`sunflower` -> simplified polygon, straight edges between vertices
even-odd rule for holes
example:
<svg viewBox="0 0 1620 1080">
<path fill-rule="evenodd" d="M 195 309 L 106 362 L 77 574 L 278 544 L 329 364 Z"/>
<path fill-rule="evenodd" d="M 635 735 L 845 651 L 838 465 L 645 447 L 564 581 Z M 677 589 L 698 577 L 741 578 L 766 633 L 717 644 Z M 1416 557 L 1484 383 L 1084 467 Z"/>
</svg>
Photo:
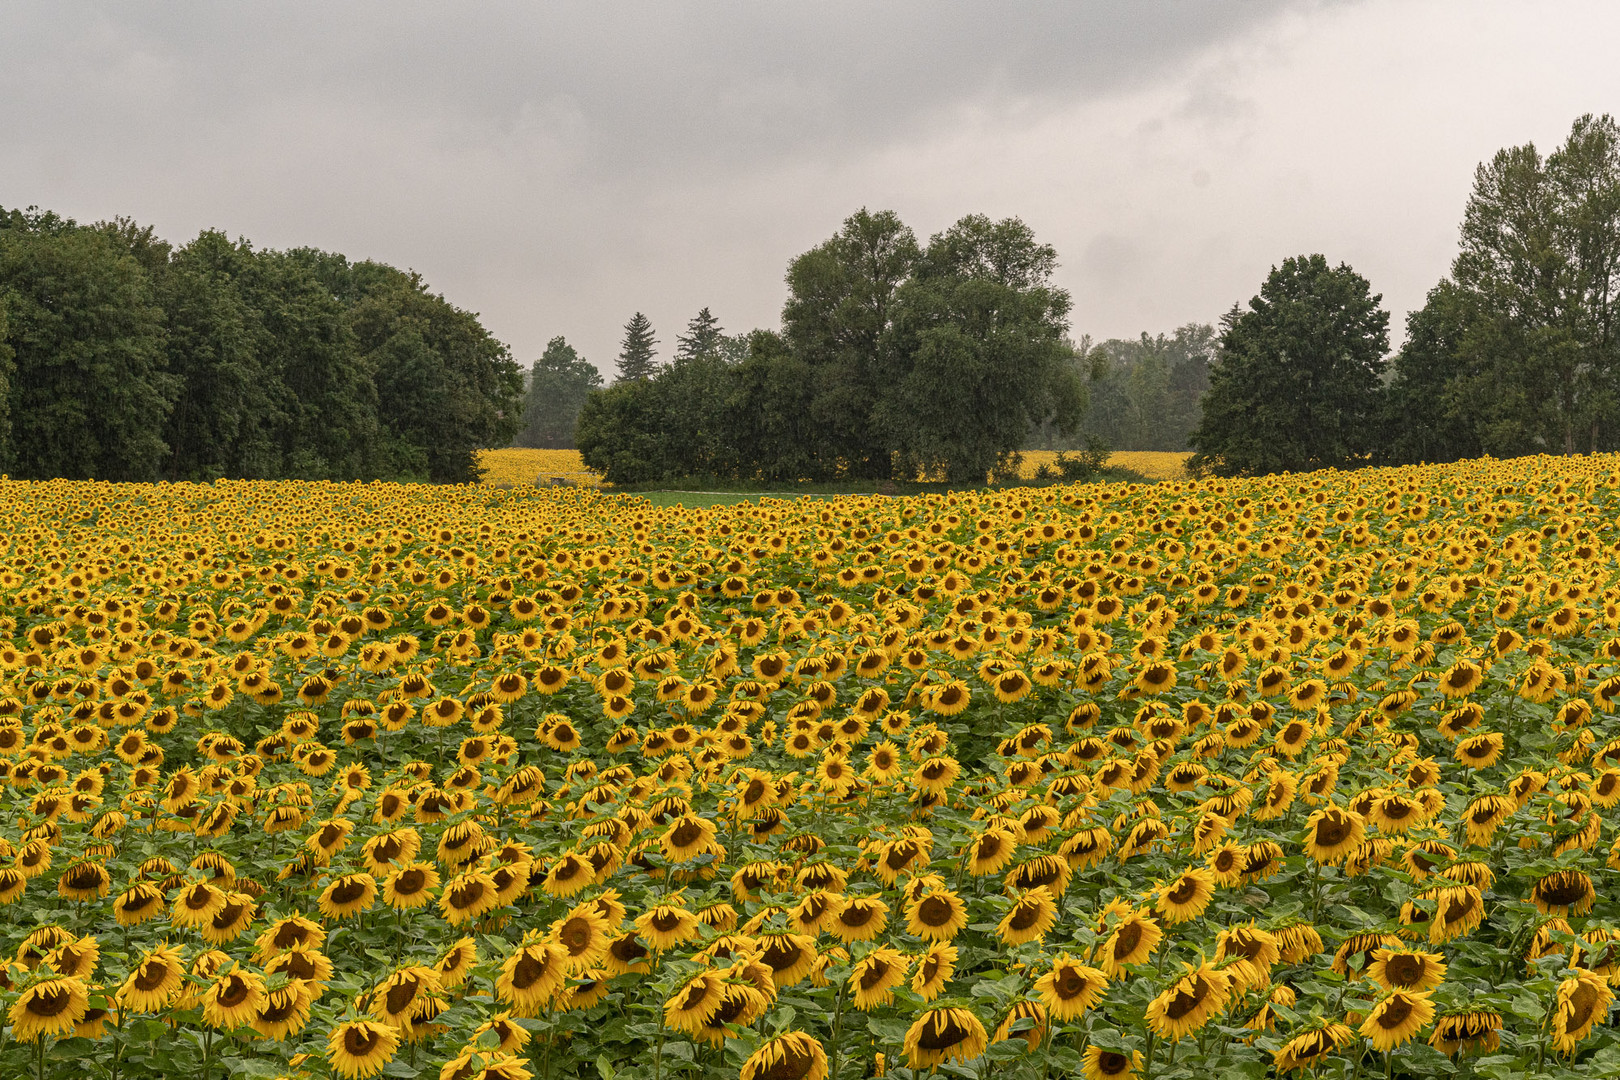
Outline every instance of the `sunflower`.
<svg viewBox="0 0 1620 1080">
<path fill-rule="evenodd" d="M 951 945 L 936 942 L 920 957 L 910 985 L 913 992 L 917 994 L 926 1002 L 938 997 L 953 976 L 956 962 L 959 956 L 957 949 Z"/>
<path fill-rule="evenodd" d="M 1092 1044 L 1087 1048 L 1082 1059 L 1081 1073 L 1085 1080 L 1131 1080 L 1136 1074 L 1136 1069 L 1143 1065 L 1140 1052 L 1124 1053 Z"/>
<path fill-rule="evenodd" d="M 1045 1006 L 1038 1001 L 1022 1000 L 1013 1003 L 1005 1017 L 990 1036 L 990 1043 L 996 1043 L 1016 1038 L 1024 1039 L 1029 1050 L 1036 1050 L 1045 1038 L 1049 1027 L 1049 1022 Z M 1029 1026 L 1021 1028 L 1015 1026 L 1026 1020 L 1030 1022 Z"/>
<path fill-rule="evenodd" d="M 70 1031 L 85 1018 L 89 1007 L 87 986 L 81 979 L 65 976 L 54 976 L 33 984 L 22 991 L 8 1012 L 13 1037 L 24 1042 L 32 1042 L 43 1036 L 60 1036 Z"/>
<path fill-rule="evenodd" d="M 739 1080 L 827 1080 L 828 1060 L 820 1041 L 805 1033 L 794 1031 L 777 1035 L 763 1044 L 746 1059 L 739 1072 Z"/>
<path fill-rule="evenodd" d="M 910 1026 L 905 1036 L 904 1045 L 910 1067 L 916 1069 L 926 1066 L 936 1066 L 951 1061 L 966 1062 L 975 1060 L 983 1054 L 988 1044 L 987 1032 L 978 1017 L 970 1010 L 960 1007 L 937 1007 L 923 1012 Z"/>
<path fill-rule="evenodd" d="M 1613 1000 L 1613 993 L 1603 977 L 1591 971 L 1575 968 L 1571 976 L 1562 981 L 1557 991 L 1551 1032 L 1552 1044 L 1564 1055 L 1573 1055 L 1579 1043 L 1589 1035 L 1597 1022 L 1606 1018 Z"/>
<path fill-rule="evenodd" d="M 489 874 L 481 871 L 471 870 L 451 878 L 445 885 L 439 897 L 438 906 L 445 919 L 454 926 L 479 918 L 500 906 L 498 885 Z"/>
<path fill-rule="evenodd" d="M 176 898 L 170 912 L 171 921 L 180 926 L 195 929 L 212 920 L 224 907 L 227 901 L 224 892 L 205 882 L 198 882 L 184 889 Z"/>
<path fill-rule="evenodd" d="M 471 937 L 463 937 L 444 951 L 433 967 L 438 977 L 440 986 L 447 990 L 456 988 L 464 982 L 468 973 L 478 963 L 478 950 L 475 940 Z"/>
<path fill-rule="evenodd" d="M 1154 954 L 1163 938 L 1163 932 L 1155 921 L 1143 913 L 1133 911 L 1123 917 L 1100 947 L 1097 960 L 1104 972 L 1111 978 L 1118 978 L 1128 966 L 1144 963 Z"/>
<path fill-rule="evenodd" d="M 0 905 L 9 904 L 20 898 L 26 889 L 28 878 L 23 872 L 13 867 L 2 867 L 0 871 Z"/>
<path fill-rule="evenodd" d="M 294 978 L 284 986 L 266 991 L 248 1022 L 255 1032 L 267 1039 L 281 1040 L 297 1034 L 308 1023 L 310 1002 L 307 985 Z"/>
<path fill-rule="evenodd" d="M 370 1012 L 377 1021 L 399 1028 L 410 1038 L 414 1025 L 437 1014 L 442 987 L 435 969 L 420 965 L 409 965 L 392 972 L 376 985 L 370 995 Z"/>
<path fill-rule="evenodd" d="M 417 861 L 409 863 L 390 872 L 383 881 L 382 896 L 387 905 L 396 910 L 408 910 L 426 906 L 432 899 L 432 891 L 439 886 L 441 879 L 437 871 L 431 864 Z"/>
<path fill-rule="evenodd" d="M 769 1008 L 770 998 L 755 986 L 728 983 L 721 986 L 719 1008 L 693 1033 L 694 1037 L 713 1046 L 722 1046 L 726 1038 L 733 1037 L 736 1028 L 746 1028 L 759 1019 Z"/>
<path fill-rule="evenodd" d="M 1439 676 L 1438 687 L 1445 697 L 1462 697 L 1471 693 L 1481 685 L 1485 672 L 1477 665 L 1466 659 L 1456 662 Z"/>
<path fill-rule="evenodd" d="M 562 947 L 549 942 L 533 941 L 520 947 L 504 961 L 495 988 L 497 997 L 521 1017 L 535 1016 L 550 1000 L 562 983 L 565 974 L 566 952 Z"/>
<path fill-rule="evenodd" d="M 472 1042 L 477 1043 L 477 1037 L 486 1032 L 494 1032 L 499 1040 L 497 1050 L 504 1053 L 520 1053 L 531 1037 L 528 1031 L 508 1014 L 503 1012 L 480 1025 L 474 1032 Z"/>
<path fill-rule="evenodd" d="M 690 940 L 699 934 L 699 921 L 693 913 L 679 906 L 668 904 L 660 904 L 637 917 L 633 922 L 638 931 L 654 951 L 664 951 Z"/>
<path fill-rule="evenodd" d="M 565 952 L 565 963 L 568 970 L 575 972 L 595 967 L 608 951 L 610 928 L 607 921 L 596 909 L 593 903 L 588 902 L 577 907 L 551 925 L 551 937 Z"/>
<path fill-rule="evenodd" d="M 167 1006 L 181 987 L 184 980 L 185 964 L 178 951 L 172 947 L 161 946 L 146 953 L 136 965 L 117 992 L 116 1001 L 120 1008 L 128 1012 L 160 1012 Z"/>
<path fill-rule="evenodd" d="M 264 983 L 260 975 L 234 965 L 229 969 L 217 975 L 211 985 L 202 993 L 202 1008 L 205 1022 L 217 1029 L 230 1032 L 252 1021 L 264 999 Z"/>
<path fill-rule="evenodd" d="M 1054 960 L 1051 969 L 1035 981 L 1034 989 L 1054 1020 L 1065 1021 L 1077 1019 L 1100 1000 L 1108 987 L 1108 977 L 1101 971 L 1083 964 L 1064 953 Z"/>
<path fill-rule="evenodd" d="M 1214 891 L 1214 876 L 1209 870 L 1202 867 L 1195 867 L 1184 871 L 1179 877 L 1158 889 L 1155 909 L 1171 926 L 1194 919 L 1201 915 L 1211 901 Z"/>
<path fill-rule="evenodd" d="M 1469 768 L 1476 769 L 1488 768 L 1496 763 L 1500 757 L 1504 746 L 1504 736 L 1500 733 L 1483 733 L 1458 741 L 1455 751 L 1456 759 Z"/>
<path fill-rule="evenodd" d="M 1419 1030 L 1433 1019 L 1435 1012 L 1430 993 L 1397 989 L 1387 993 L 1374 1004 L 1358 1030 L 1376 1050 L 1387 1052 L 1415 1037 Z"/>
<path fill-rule="evenodd" d="M 1442 1015 L 1437 1018 L 1429 1042 L 1435 1049 L 1451 1057 L 1460 1052 L 1466 1054 L 1495 1052 L 1499 1047 L 1503 1020 L 1500 1014 L 1486 1010 Z"/>
<path fill-rule="evenodd" d="M 968 923 L 967 905 L 952 890 L 945 888 L 933 888 L 914 899 L 906 907 L 907 933 L 932 941 L 951 941 Z"/>
<path fill-rule="evenodd" d="M 967 856 L 969 860 L 968 871 L 974 876 L 985 876 L 998 872 L 1013 856 L 1017 843 L 1011 831 L 998 828 L 986 828 L 971 844 Z"/>
<path fill-rule="evenodd" d="M 888 905 L 874 897 L 857 897 L 848 899 L 838 910 L 828 925 L 828 929 L 846 944 L 858 941 L 872 940 L 881 933 L 887 922 Z"/>
<path fill-rule="evenodd" d="M 1365 972 L 1374 982 L 1387 991 L 1399 989 L 1419 992 L 1432 990 L 1444 980 L 1447 965 L 1442 957 L 1436 954 L 1411 950 L 1393 950 L 1386 947 L 1373 950 Z"/>
<path fill-rule="evenodd" d="M 326 934 L 317 923 L 302 916 L 293 915 L 276 920 L 256 939 L 254 959 L 261 967 L 275 956 L 301 946 L 319 950 L 325 942 Z"/>
<path fill-rule="evenodd" d="M 257 905 L 249 895 L 243 892 L 231 891 L 226 894 L 226 903 L 210 921 L 199 928 L 199 934 L 208 943 L 214 945 L 225 945 L 235 940 L 248 931 L 253 921 Z"/>
<path fill-rule="evenodd" d="M 1477 886 L 1460 884 L 1455 886 L 1442 889 L 1435 894 L 1436 906 L 1435 915 L 1430 924 L 1429 940 L 1432 945 L 1439 945 L 1470 933 L 1482 922 L 1484 914 L 1484 904 L 1482 892 Z"/>
<path fill-rule="evenodd" d="M 317 901 L 319 909 L 326 919 L 342 920 L 362 913 L 374 905 L 377 897 L 376 881 L 371 874 L 361 872 L 343 875 L 333 880 L 320 894 Z"/>
<path fill-rule="evenodd" d="M 324 954 L 306 945 L 293 948 L 274 957 L 264 965 L 266 975 L 284 973 L 291 978 L 299 980 L 305 984 L 311 999 L 319 996 L 321 991 L 333 975 L 333 965 L 331 959 Z"/>
<path fill-rule="evenodd" d="M 335 1026 L 329 1035 L 327 1057 L 337 1075 L 348 1080 L 363 1080 L 380 1072 L 392 1059 L 399 1043 L 399 1035 L 396 1029 L 390 1026 L 362 1019 L 342 1022 Z"/>
<path fill-rule="evenodd" d="M 911 962 L 905 955 L 889 947 L 880 947 L 856 962 L 851 971 L 848 982 L 849 989 L 853 992 L 853 1003 L 860 1011 L 868 1011 L 890 1003 L 894 988 L 904 982 Z"/>
<path fill-rule="evenodd" d="M 1331 865 L 1342 862 L 1349 857 L 1365 838 L 1364 818 L 1354 811 L 1330 805 L 1313 813 L 1307 822 L 1307 832 L 1304 846 L 1306 854 L 1321 863 Z"/>
<path fill-rule="evenodd" d="M 817 960 L 814 939 L 804 935 L 780 933 L 759 935 L 760 959 L 771 969 L 774 982 L 778 989 L 796 984 L 811 972 Z"/>
<path fill-rule="evenodd" d="M 718 853 L 715 842 L 716 826 L 712 820 L 689 813 L 675 820 L 660 838 L 660 850 L 666 859 L 674 863 L 686 862 L 712 852 Z"/>
<path fill-rule="evenodd" d="M 1041 939 L 1051 928 L 1057 918 L 1057 906 L 1051 893 L 1044 887 L 1036 887 L 1026 893 L 1016 901 L 998 925 L 997 932 L 1003 943 L 1010 947 Z"/>
<path fill-rule="evenodd" d="M 105 868 L 97 862 L 79 862 L 70 866 L 61 876 L 58 883 L 58 894 L 67 899 L 79 901 L 104 897 L 110 889 L 111 879 Z"/>
<path fill-rule="evenodd" d="M 546 894 L 562 898 L 570 897 L 590 886 L 595 878 L 594 867 L 579 854 L 570 851 L 554 860 L 547 869 L 542 884 L 542 889 Z"/>
<path fill-rule="evenodd" d="M 1232 978 L 1234 991 L 1241 993 L 1253 988 L 1264 988 L 1269 982 L 1271 968 L 1282 958 L 1282 947 L 1276 935 L 1257 928 L 1251 923 L 1221 930 L 1217 936 L 1215 964 L 1232 961 L 1223 968 Z"/>
<path fill-rule="evenodd" d="M 1274 1053 L 1275 1068 L 1279 1075 L 1290 1071 L 1312 1069 L 1326 1057 L 1350 1045 L 1354 1040 L 1355 1034 L 1346 1024 L 1328 1023 L 1294 1036 Z"/>
<path fill-rule="evenodd" d="M 1577 869 L 1553 872 L 1538 879 L 1532 888 L 1530 898 L 1540 913 L 1551 915 L 1584 915 L 1591 909 L 1596 899 L 1596 892 L 1590 877 Z"/>
<path fill-rule="evenodd" d="M 99 961 L 100 951 L 97 940 L 93 937 L 83 937 L 64 942 L 53 949 L 45 956 L 45 961 L 59 975 L 87 979 L 91 977 Z"/>
<path fill-rule="evenodd" d="M 703 971 L 692 977 L 664 1003 L 664 1023 L 672 1029 L 694 1035 L 721 1009 L 725 983 L 715 971 Z"/>
<path fill-rule="evenodd" d="M 1206 963 L 1195 966 L 1183 963 L 1187 973 L 1148 1004 L 1145 1017 L 1150 1027 L 1162 1038 L 1175 1041 L 1202 1028 L 1212 1017 L 1224 1010 L 1231 991 L 1230 976 Z"/>
</svg>

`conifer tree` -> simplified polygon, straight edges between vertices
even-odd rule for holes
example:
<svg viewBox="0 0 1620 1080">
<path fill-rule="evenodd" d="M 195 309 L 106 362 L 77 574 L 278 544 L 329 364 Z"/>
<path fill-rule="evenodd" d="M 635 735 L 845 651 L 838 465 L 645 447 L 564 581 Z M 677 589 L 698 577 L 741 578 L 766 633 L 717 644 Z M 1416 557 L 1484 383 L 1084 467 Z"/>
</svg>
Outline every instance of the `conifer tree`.
<svg viewBox="0 0 1620 1080">
<path fill-rule="evenodd" d="M 624 326 L 625 332 L 617 365 L 617 382 L 644 381 L 653 377 L 658 368 L 654 358 L 656 354 L 655 347 L 657 343 L 650 320 L 638 310 Z"/>
</svg>

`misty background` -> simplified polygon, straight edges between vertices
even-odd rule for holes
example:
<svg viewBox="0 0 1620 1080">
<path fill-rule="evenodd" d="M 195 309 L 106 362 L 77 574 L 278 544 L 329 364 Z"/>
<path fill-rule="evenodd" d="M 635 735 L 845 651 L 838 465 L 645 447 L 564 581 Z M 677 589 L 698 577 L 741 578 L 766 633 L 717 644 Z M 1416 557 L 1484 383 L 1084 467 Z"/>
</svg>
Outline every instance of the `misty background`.
<svg viewBox="0 0 1620 1080">
<path fill-rule="evenodd" d="M 778 324 L 788 259 L 831 235 L 856 208 L 893 209 L 923 237 L 970 213 L 1021 217 L 1061 258 L 1055 283 L 1072 291 L 1074 336 L 1129 338 L 1216 319 L 1287 255 L 1318 251 L 1365 274 L 1392 312 L 1393 335 L 1454 258 L 1459 217 L 1477 164 L 1506 144 L 1555 145 L 1578 114 L 1620 110 L 1620 68 L 1611 61 L 1620 15 L 1615 4 L 1392 0 L 1070 3 L 597 4 L 11 3 L 0 51 L 0 206 L 42 205 L 85 221 L 129 215 L 179 244 L 209 227 L 276 249 L 308 245 L 415 269 L 457 305 L 474 310 L 526 368 L 558 334 L 608 374 L 629 314 L 647 312 L 667 357 L 687 319 L 707 305 L 729 332 Z"/>
</svg>

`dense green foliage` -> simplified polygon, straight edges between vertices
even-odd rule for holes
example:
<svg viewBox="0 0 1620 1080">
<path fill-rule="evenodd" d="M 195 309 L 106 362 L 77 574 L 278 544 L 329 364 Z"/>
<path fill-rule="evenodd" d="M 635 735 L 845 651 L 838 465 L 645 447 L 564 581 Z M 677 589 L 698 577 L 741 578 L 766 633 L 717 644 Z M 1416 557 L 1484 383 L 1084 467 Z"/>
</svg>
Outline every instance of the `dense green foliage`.
<svg viewBox="0 0 1620 1080">
<path fill-rule="evenodd" d="M 516 446 L 549 449 L 573 449 L 578 415 L 588 395 L 602 386 L 603 380 L 595 366 L 587 361 L 560 335 L 551 339 L 541 357 L 533 364 L 529 375 L 523 414 L 524 424 L 515 441 Z"/>
<path fill-rule="evenodd" d="M 861 211 L 847 219 L 840 233 L 791 261 L 782 331 L 752 333 L 743 355 L 705 308 L 681 337 L 675 361 L 646 378 L 621 383 L 592 395 L 581 413 L 577 441 L 586 463 L 619 484 L 702 475 L 757 480 L 910 479 L 920 474 L 976 483 L 1018 451 L 1032 429 L 1044 423 L 1066 433 L 1074 431 L 1085 405 L 1084 387 L 1065 336 L 1070 298 L 1050 283 L 1057 256 L 1020 221 L 969 216 L 921 246 L 895 213 Z"/>
<path fill-rule="evenodd" d="M 1544 159 L 1532 144 L 1504 149 L 1478 168 L 1462 222 L 1460 248 L 1449 277 L 1430 292 L 1426 306 L 1410 316 L 1408 344 L 1395 359 L 1391 398 L 1390 455 L 1394 461 L 1449 460 L 1482 452 L 1500 456 L 1620 447 L 1620 348 L 1615 321 L 1620 304 L 1620 132 L 1611 116 L 1578 118 L 1564 144 Z"/>
<path fill-rule="evenodd" d="M 477 479 L 476 449 L 509 443 L 522 407 L 522 372 L 477 318 L 431 293 L 418 275 L 311 249 L 264 251 L 210 230 L 178 249 L 126 220 L 84 227 L 49 212 L 0 211 L 0 417 L 0 463 L 15 477 L 208 480 L 218 477 L 340 479 L 405 478 L 451 482 Z"/>
<path fill-rule="evenodd" d="M 1330 267 L 1323 255 L 1289 258 L 1273 269 L 1247 311 L 1227 320 L 1220 342 L 1222 359 L 1210 374 L 1210 387 L 1202 402 L 1202 417 L 1188 440 L 1197 450 L 1188 467 L 1223 475 L 1241 475 L 1352 466 L 1367 460 L 1376 448 L 1376 423 L 1382 404 L 1381 376 L 1388 347 L 1388 317 L 1365 279 L 1347 266 Z"/>
<path fill-rule="evenodd" d="M 1200 418 L 1200 402 L 1209 385 L 1209 370 L 1217 350 L 1216 331 L 1208 324 L 1187 324 L 1170 335 L 1142 333 L 1138 339 L 1110 339 L 1088 348 L 1085 354 L 1090 399 L 1081 428 L 1113 448 L 1123 450 L 1182 451 L 1189 449 L 1188 437 Z"/>
<path fill-rule="evenodd" d="M 649 319 L 638 310 L 625 325 L 618 363 L 617 382 L 643 381 L 652 378 L 659 368 L 655 360 L 657 342 Z"/>
</svg>

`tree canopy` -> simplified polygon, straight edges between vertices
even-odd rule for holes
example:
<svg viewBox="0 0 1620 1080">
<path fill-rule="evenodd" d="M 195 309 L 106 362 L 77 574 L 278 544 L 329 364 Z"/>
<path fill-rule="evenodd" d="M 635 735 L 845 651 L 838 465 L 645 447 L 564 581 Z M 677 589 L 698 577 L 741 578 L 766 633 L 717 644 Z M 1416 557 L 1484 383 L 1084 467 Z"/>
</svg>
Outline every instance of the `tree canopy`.
<svg viewBox="0 0 1620 1080">
<path fill-rule="evenodd" d="M 587 462 L 616 482 L 704 474 L 756 480 L 910 479 L 918 472 L 976 482 L 1017 453 L 1032 429 L 1044 422 L 1074 431 L 1084 406 L 1084 389 L 1066 336 L 1070 297 L 1051 283 L 1057 255 L 1022 222 L 970 215 L 922 245 L 894 212 L 862 210 L 848 217 L 837 234 L 789 262 L 781 332 L 757 331 L 746 338 L 747 348 L 730 347 L 707 308 L 693 321 L 674 362 L 638 387 L 621 384 L 594 395 L 580 415 L 579 444 Z"/>
<path fill-rule="evenodd" d="M 516 445 L 552 449 L 566 449 L 575 447 L 575 431 L 579 414 L 589 393 L 603 385 L 602 377 L 596 367 L 583 358 L 562 336 L 551 338 L 540 358 L 534 362 L 529 373 L 524 412 L 524 426 L 516 441 Z"/>
<path fill-rule="evenodd" d="M 1620 132 L 1611 116 L 1577 118 L 1562 146 L 1544 158 L 1533 144 L 1505 148 L 1478 167 L 1463 217 L 1459 249 L 1449 277 L 1430 291 L 1425 307 L 1409 321 L 1410 341 L 1395 361 L 1391 422 L 1397 426 L 1390 447 L 1392 461 L 1445 460 L 1482 452 L 1498 455 L 1611 449 L 1620 444 L 1620 347 L 1615 320 L 1620 300 Z M 1413 430 L 1425 424 L 1430 435 L 1420 439 Z"/>
<path fill-rule="evenodd" d="M 617 382 L 644 381 L 654 376 L 658 370 L 655 347 L 657 343 L 650 320 L 638 310 L 626 324 L 617 363 Z"/>
<path fill-rule="evenodd" d="M 1225 476 L 1352 466 L 1366 462 L 1377 447 L 1376 423 L 1382 411 L 1381 377 L 1388 348 L 1388 315 L 1366 280 L 1345 264 L 1332 268 L 1321 254 L 1289 258 L 1273 269 L 1246 311 L 1229 321 L 1220 339 L 1220 357 L 1210 374 L 1210 388 L 1203 398 L 1201 420 L 1188 439 L 1196 451 L 1189 467 Z"/>
<path fill-rule="evenodd" d="M 84 227 L 47 211 L 0 211 L 0 416 L 10 416 L 10 431 L 0 421 L 0 459 L 15 477 L 209 480 L 217 477 L 463 481 L 477 479 L 476 449 L 509 443 L 523 405 L 521 374 L 506 349 L 477 319 L 430 291 L 419 275 L 318 250 L 256 250 L 246 241 L 208 230 L 178 249 L 126 219 Z"/>
</svg>

